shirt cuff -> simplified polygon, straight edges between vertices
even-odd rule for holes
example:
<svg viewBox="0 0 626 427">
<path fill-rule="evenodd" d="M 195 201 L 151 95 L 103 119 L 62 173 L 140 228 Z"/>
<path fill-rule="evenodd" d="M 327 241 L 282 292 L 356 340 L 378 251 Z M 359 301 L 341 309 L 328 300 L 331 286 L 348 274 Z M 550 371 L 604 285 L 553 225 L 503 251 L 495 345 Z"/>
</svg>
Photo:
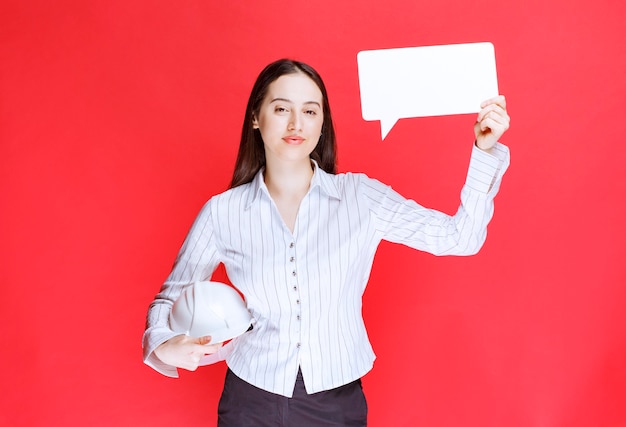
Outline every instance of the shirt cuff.
<svg viewBox="0 0 626 427">
<path fill-rule="evenodd" d="M 150 332 L 146 331 L 143 338 L 143 357 L 144 363 L 156 370 L 158 372 L 166 376 L 174 378 L 178 378 L 178 371 L 176 367 L 163 363 L 154 353 L 154 351 L 159 345 L 175 336 L 180 335 L 179 333 L 174 333 L 168 330 L 169 331 L 163 331 L 159 333 L 155 331 Z M 158 334 L 158 338 L 154 338 L 157 336 Z"/>
<path fill-rule="evenodd" d="M 508 147 L 497 142 L 490 154 L 473 145 L 473 149 L 466 181 L 466 185 L 473 190 L 484 193 L 488 193 L 493 188 L 495 183 L 501 179 L 509 164 L 509 152 Z"/>
</svg>

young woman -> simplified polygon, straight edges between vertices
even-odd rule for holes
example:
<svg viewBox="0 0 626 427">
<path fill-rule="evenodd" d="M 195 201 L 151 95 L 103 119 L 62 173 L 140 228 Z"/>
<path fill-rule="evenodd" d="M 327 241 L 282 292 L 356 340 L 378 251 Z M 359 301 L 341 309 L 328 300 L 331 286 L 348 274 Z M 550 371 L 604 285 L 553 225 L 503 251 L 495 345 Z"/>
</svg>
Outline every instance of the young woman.
<svg viewBox="0 0 626 427">
<path fill-rule="evenodd" d="M 149 309 L 144 341 L 144 361 L 164 375 L 175 376 L 177 367 L 194 371 L 203 355 L 215 353 L 220 345 L 211 345 L 210 337 L 192 338 L 172 332 L 167 325 L 171 306 L 187 285 L 199 280 L 208 280 L 219 263 L 224 263 L 229 279 L 242 294 L 255 321 L 254 329 L 235 339 L 226 361 L 229 368 L 218 410 L 220 426 L 364 426 L 367 422 L 367 407 L 359 379 L 371 369 L 375 357 L 367 337 L 361 313 L 362 298 L 377 246 L 384 239 L 438 255 L 470 255 L 476 253 L 484 242 L 487 224 L 493 214 L 493 200 L 509 161 L 508 149 L 497 142 L 510 124 L 503 96 L 483 102 L 474 129 L 476 138 L 458 212 L 453 217 L 426 208 L 397 194 L 389 187 L 362 174 L 336 174 L 335 136 L 326 89 L 318 73 L 305 63 L 281 59 L 267 66 L 260 74 L 249 98 L 231 189 L 210 199 L 200 212 L 187 237 L 170 274 Z"/>
</svg>

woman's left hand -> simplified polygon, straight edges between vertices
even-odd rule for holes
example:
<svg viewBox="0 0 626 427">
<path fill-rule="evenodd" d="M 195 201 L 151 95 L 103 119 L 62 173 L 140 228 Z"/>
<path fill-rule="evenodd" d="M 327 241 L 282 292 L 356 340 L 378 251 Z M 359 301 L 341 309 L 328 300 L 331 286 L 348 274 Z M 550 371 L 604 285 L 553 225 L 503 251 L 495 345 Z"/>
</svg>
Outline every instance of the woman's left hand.
<svg viewBox="0 0 626 427">
<path fill-rule="evenodd" d="M 481 103 L 481 110 L 478 115 L 477 120 L 474 126 L 474 130 L 476 139 L 476 145 L 481 149 L 485 151 L 490 151 L 491 149 L 509 127 L 510 119 L 506 109 L 506 98 L 502 95 L 492 98 Z"/>
</svg>

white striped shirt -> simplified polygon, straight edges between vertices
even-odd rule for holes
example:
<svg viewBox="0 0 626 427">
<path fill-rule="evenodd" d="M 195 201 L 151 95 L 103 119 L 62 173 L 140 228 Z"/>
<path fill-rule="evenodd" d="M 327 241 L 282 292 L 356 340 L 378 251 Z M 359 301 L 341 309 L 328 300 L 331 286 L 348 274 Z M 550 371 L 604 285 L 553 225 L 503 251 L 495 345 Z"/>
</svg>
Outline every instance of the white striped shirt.
<svg viewBox="0 0 626 427">
<path fill-rule="evenodd" d="M 265 186 L 261 172 L 249 183 L 229 190 L 210 199 L 198 215 L 180 251 L 172 271 L 150 307 L 143 341 L 145 362 L 167 376 L 177 376 L 176 368 L 162 363 L 152 352 L 157 346 L 176 335 L 167 325 L 171 306 L 187 285 L 199 280 L 207 280 L 222 262 L 233 285 L 242 292 L 255 322 L 254 329 L 235 339 L 232 353 L 226 359 L 229 368 L 238 376 L 256 387 L 291 398 L 299 366 L 301 368 L 307 392 L 313 393 L 338 387 L 361 377 L 371 369 L 375 356 L 367 336 L 362 316 L 361 303 L 377 247 L 383 239 L 439 255 L 471 255 L 479 250 L 486 238 L 486 227 L 493 214 L 493 200 L 509 161 L 508 148 L 497 143 L 494 157 L 474 147 L 466 182 L 461 193 L 461 205 L 454 217 L 426 208 L 413 201 L 405 199 L 389 187 L 363 174 L 327 174 L 316 166 L 310 188 L 300 205 L 293 233 L 285 225 Z"/>
</svg>

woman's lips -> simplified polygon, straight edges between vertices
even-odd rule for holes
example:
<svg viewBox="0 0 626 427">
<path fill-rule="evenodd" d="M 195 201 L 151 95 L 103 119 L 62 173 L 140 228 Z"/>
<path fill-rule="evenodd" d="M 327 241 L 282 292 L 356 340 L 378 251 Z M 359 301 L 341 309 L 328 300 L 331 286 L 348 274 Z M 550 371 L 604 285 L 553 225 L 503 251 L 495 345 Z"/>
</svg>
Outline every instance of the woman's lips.
<svg viewBox="0 0 626 427">
<path fill-rule="evenodd" d="M 301 144 L 304 140 L 305 139 L 299 136 L 288 136 L 283 138 L 283 140 L 289 144 L 296 145 Z"/>
</svg>

